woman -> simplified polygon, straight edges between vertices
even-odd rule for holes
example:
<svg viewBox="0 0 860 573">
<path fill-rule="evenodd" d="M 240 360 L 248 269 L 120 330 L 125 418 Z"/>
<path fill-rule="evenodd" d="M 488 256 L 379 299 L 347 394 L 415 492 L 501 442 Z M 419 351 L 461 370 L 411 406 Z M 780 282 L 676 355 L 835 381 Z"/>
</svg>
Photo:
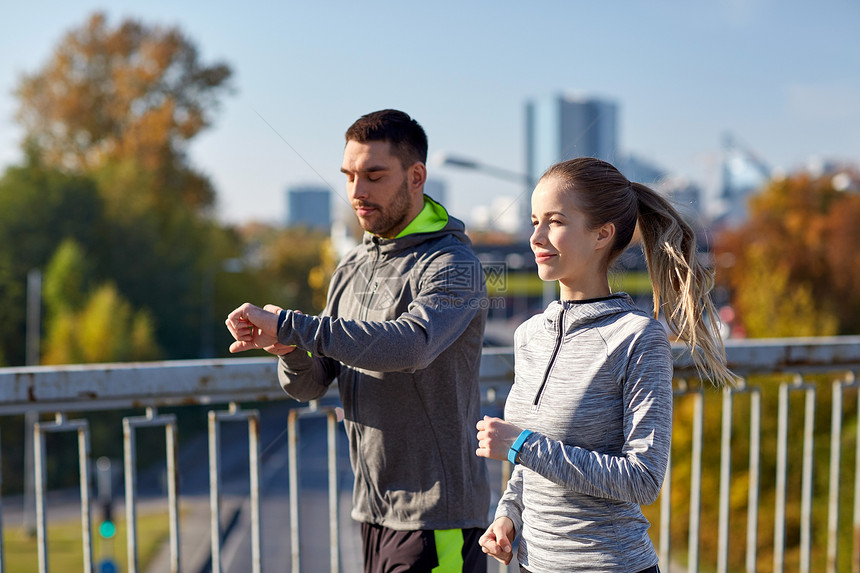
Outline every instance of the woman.
<svg viewBox="0 0 860 573">
<path fill-rule="evenodd" d="M 700 369 L 718 385 L 731 381 L 709 293 L 713 275 L 698 262 L 694 233 L 667 201 L 645 186 L 630 182 L 610 164 L 593 158 L 579 158 L 554 165 L 541 178 L 532 195 L 533 233 L 530 240 L 541 280 L 559 280 L 561 299 L 520 326 L 515 333 L 515 380 L 505 406 L 505 421 L 487 417 L 477 423 L 480 456 L 516 463 L 493 522 L 479 541 L 484 551 L 504 563 L 511 562 L 513 540 L 519 535 L 518 561 L 523 572 L 657 572 L 657 558 L 640 505 L 652 503 L 659 494 L 671 449 L 673 360 L 666 331 L 658 321 L 636 307 L 626 293 L 611 293 L 608 280 L 609 265 L 627 248 L 638 224 L 652 282 L 655 314 L 661 309 L 672 332 L 689 346 Z"/>
</svg>

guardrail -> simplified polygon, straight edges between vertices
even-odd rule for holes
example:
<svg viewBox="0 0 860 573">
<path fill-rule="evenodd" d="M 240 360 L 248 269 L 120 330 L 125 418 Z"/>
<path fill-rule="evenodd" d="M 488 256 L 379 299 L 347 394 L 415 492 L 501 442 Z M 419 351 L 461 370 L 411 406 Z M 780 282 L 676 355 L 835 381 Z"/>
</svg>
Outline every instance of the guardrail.
<svg viewBox="0 0 860 573">
<path fill-rule="evenodd" d="M 828 573 L 848 562 L 854 573 L 860 573 L 860 427 L 857 423 L 860 395 L 852 415 L 845 396 L 858 390 L 856 373 L 860 368 L 860 336 L 831 338 L 729 341 L 726 348 L 730 367 L 744 379 L 738 387 L 717 392 L 699 383 L 689 355 L 675 348 L 676 404 L 693 404 L 677 410 L 675 432 L 690 428 L 689 452 L 675 448 L 659 502 L 658 527 L 653 528 L 663 570 L 699 571 L 700 562 L 715 557 L 717 572 L 729 571 L 731 519 L 737 503 L 731 487 L 746 484 L 746 542 L 743 567 L 747 572 L 761 569 L 761 514 L 768 510 L 760 496 L 763 484 L 774 485 L 772 571 L 784 571 L 788 544 L 791 537 L 791 558 L 801 572 L 809 572 L 820 560 Z M 252 548 L 251 571 L 261 572 L 258 417 L 256 410 L 243 410 L 236 404 L 288 399 L 276 383 L 275 361 L 264 358 L 232 359 L 0 369 L 0 417 L 31 412 L 54 414 L 54 421 L 37 420 L 34 425 L 35 485 L 39 572 L 48 572 L 44 432 L 73 431 L 78 433 L 83 571 L 93 571 L 90 508 L 90 436 L 86 419 L 69 419 L 71 413 L 134 408 L 145 410 L 144 416 L 125 417 L 123 425 L 125 496 L 129 572 L 137 572 L 135 427 L 164 426 L 167 446 L 170 572 L 180 571 L 180 522 L 177 509 L 175 415 L 159 415 L 157 408 L 209 404 L 209 453 L 211 536 L 211 571 L 221 572 L 220 471 L 220 421 L 239 420 L 248 422 Z M 335 446 L 338 429 L 336 409 L 312 405 L 290 411 L 288 427 L 290 475 L 291 523 L 298 524 L 298 418 L 308 416 L 327 416 L 330 532 L 330 569 L 339 572 L 343 555 L 339 549 Z M 831 404 L 826 536 L 813 531 L 815 444 L 817 399 L 825 394 Z M 484 406 L 501 407 L 513 380 L 513 360 L 511 348 L 486 348 L 480 369 Z M 719 451 L 719 482 L 716 556 L 701 555 L 703 488 L 703 462 Z M 801 495 L 797 503 L 789 499 L 789 440 L 798 426 L 802 435 Z M 776 436 L 762 436 L 762 401 L 776 392 L 778 405 Z M 852 438 L 844 429 L 856 427 L 852 493 L 844 491 L 843 451 Z M 739 438 L 733 433 L 735 404 L 740 400 L 749 412 L 748 437 Z M 847 496 L 853 498 L 851 548 L 839 547 Z M 720 408 L 718 449 L 704 438 L 716 430 L 707 424 L 706 402 Z M 291 571 L 301 570 L 299 526 L 291 527 Z M 673 522 L 685 520 L 686 554 L 673 549 Z M 689 475 L 689 493 L 679 493 L 679 478 L 672 475 L 681 456 Z M 773 462 L 761 443 L 776 441 L 775 474 L 762 475 L 762 461 Z M 786 508 L 800 508 L 799 538 L 786 529 Z M 741 481 L 734 474 L 735 449 L 749 450 Z M 826 539 L 826 556 L 813 556 L 813 536 Z M 2 539 L 3 505 L 0 499 L 0 573 L 5 571 Z M 791 414 L 797 394 L 803 399 L 803 417 Z M 777 376 L 779 380 L 757 381 L 760 375 Z M 691 407 L 690 420 L 679 417 Z M 213 408 L 228 403 L 227 411 Z"/>
</svg>

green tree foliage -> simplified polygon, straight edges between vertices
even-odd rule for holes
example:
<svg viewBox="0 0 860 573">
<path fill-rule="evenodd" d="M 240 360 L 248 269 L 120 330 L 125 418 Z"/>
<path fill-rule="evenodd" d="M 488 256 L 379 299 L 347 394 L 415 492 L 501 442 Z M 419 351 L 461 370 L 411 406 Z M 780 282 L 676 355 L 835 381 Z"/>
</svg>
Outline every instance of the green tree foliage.
<svg viewBox="0 0 860 573">
<path fill-rule="evenodd" d="M 248 249 L 256 255 L 253 259 L 259 279 L 266 285 L 265 302 L 310 313 L 316 313 L 322 310 L 325 302 L 324 294 L 334 265 L 329 263 L 332 259 L 325 234 L 301 228 L 280 229 L 262 225 L 249 225 L 244 230 L 244 237 Z"/>
<path fill-rule="evenodd" d="M 37 155 L 31 152 L 25 165 L 8 169 L 0 180 L 0 347 L 9 365 L 23 365 L 25 354 L 26 294 L 26 276 L 31 269 L 43 269 L 59 244 L 66 238 L 71 238 L 87 252 L 99 253 L 98 246 L 105 242 L 104 206 L 94 182 L 87 177 L 67 174 L 41 165 Z"/>
<path fill-rule="evenodd" d="M 60 246 L 48 265 L 43 281 L 43 298 L 47 314 L 47 334 L 44 354 L 41 361 L 45 364 L 60 364 L 151 360 L 157 358 L 160 353 L 155 339 L 152 321 L 148 313 L 142 310 L 135 311 L 118 293 L 114 284 L 109 282 L 91 291 L 88 286 L 89 280 L 88 263 L 83 251 L 73 240 L 67 239 Z"/>
<path fill-rule="evenodd" d="M 109 283 L 95 290 L 83 308 L 78 311 L 64 310 L 53 319 L 48 335 L 43 363 L 50 364 L 116 362 L 151 360 L 158 357 L 159 352 L 156 344 L 151 320 L 145 311 L 134 311 L 129 303 L 119 295 L 115 286 Z"/>
<path fill-rule="evenodd" d="M 805 172 L 773 181 L 750 201 L 750 219 L 743 227 L 724 232 L 718 237 L 715 248 L 718 265 L 717 278 L 731 289 L 733 303 L 748 334 L 755 337 L 784 336 L 815 336 L 860 333 L 860 259 L 856 245 L 860 244 L 860 194 L 835 191 L 831 176 L 813 177 Z"/>
<path fill-rule="evenodd" d="M 92 273 L 91 264 L 78 244 L 72 239 L 66 238 L 61 244 L 48 264 L 42 282 L 42 298 L 48 317 L 56 316 L 64 312 L 71 312 L 84 306 L 85 298 Z"/>
</svg>

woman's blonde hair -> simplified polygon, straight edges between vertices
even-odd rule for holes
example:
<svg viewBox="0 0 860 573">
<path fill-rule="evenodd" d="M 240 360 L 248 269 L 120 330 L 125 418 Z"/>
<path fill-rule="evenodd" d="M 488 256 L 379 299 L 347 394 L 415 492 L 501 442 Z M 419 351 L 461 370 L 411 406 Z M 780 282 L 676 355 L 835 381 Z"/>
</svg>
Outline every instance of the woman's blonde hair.
<svg viewBox="0 0 860 573">
<path fill-rule="evenodd" d="M 606 269 L 629 246 L 638 225 L 653 289 L 654 318 L 658 317 L 661 310 L 672 333 L 686 344 L 698 369 L 709 377 L 714 385 L 732 384 L 737 377 L 726 367 L 726 359 L 715 308 L 709 294 L 713 286 L 713 272 L 698 259 L 695 233 L 669 201 L 645 185 L 630 182 L 610 163 L 594 158 L 577 158 L 553 165 L 541 176 L 542 181 L 551 179 L 561 184 L 563 191 L 574 193 L 574 200 L 592 229 L 611 222 L 615 227 L 615 239 L 606 259 Z"/>
</svg>

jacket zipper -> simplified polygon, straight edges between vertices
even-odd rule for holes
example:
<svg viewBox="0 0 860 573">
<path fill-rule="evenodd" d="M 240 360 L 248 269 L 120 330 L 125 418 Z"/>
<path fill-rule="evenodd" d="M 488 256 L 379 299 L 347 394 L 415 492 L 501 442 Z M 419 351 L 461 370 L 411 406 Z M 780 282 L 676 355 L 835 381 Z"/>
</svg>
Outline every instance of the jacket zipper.
<svg viewBox="0 0 860 573">
<path fill-rule="evenodd" d="M 375 244 L 375 255 L 369 278 L 368 277 L 367 289 L 362 297 L 361 304 L 363 308 L 363 313 L 362 320 L 367 320 L 369 305 L 373 298 L 377 287 L 376 279 L 376 275 L 380 258 L 380 248 L 378 244 Z"/>
<path fill-rule="evenodd" d="M 363 457 L 362 448 L 363 437 L 358 415 L 358 384 L 353 379 L 352 390 L 352 397 L 353 415 L 356 422 L 354 425 L 355 430 L 358 436 L 358 460 L 365 477 L 365 484 L 369 483 L 369 473 Z M 376 275 L 378 264 L 380 257 L 380 249 L 378 244 L 375 244 L 375 256 L 367 284 L 367 289 L 362 297 L 361 303 L 363 312 L 362 320 L 367 320 L 369 305 L 375 293 L 376 287 Z M 369 507 L 374 517 L 382 517 L 381 513 L 373 497 L 373 492 L 371 487 L 367 485 L 365 489 Z"/>
<path fill-rule="evenodd" d="M 544 374 L 542 382 L 535 396 L 533 403 L 533 410 L 537 409 L 541 397 L 546 385 L 553 366 L 561 347 L 564 336 L 564 330 L 566 309 L 563 305 L 558 324 L 558 332 L 554 348 Z"/>
</svg>

